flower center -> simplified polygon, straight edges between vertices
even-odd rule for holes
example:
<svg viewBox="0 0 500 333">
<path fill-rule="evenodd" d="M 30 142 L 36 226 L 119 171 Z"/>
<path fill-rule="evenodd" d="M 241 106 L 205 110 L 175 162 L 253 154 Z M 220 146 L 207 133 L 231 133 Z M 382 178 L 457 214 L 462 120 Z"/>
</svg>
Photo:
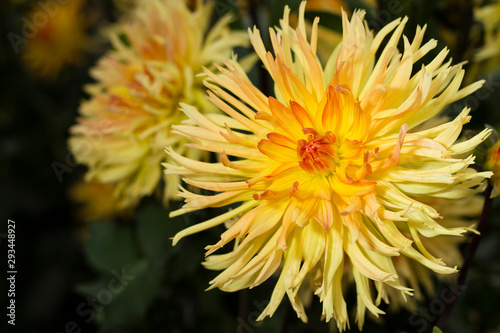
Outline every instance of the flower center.
<svg viewBox="0 0 500 333">
<path fill-rule="evenodd" d="M 323 175 L 328 175 L 333 172 L 335 165 L 339 162 L 339 158 L 335 144 L 337 140 L 334 134 L 330 130 L 324 135 L 319 135 L 313 128 L 306 128 L 302 130 L 304 134 L 308 135 L 308 140 L 298 140 L 297 152 L 298 156 L 301 160 L 299 164 L 303 170 L 312 174 L 315 173 L 319 173 Z"/>
</svg>

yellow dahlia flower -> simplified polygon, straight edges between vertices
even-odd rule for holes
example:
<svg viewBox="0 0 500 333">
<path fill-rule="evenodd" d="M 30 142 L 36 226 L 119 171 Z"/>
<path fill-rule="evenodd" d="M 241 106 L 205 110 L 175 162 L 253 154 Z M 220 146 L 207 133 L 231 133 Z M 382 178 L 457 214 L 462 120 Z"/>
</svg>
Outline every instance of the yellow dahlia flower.
<svg viewBox="0 0 500 333">
<path fill-rule="evenodd" d="M 198 74 L 202 73 L 202 67 L 213 68 L 212 62 L 220 62 L 230 56 L 234 47 L 247 44 L 248 38 L 243 32 L 230 32 L 228 25 L 230 17 L 224 17 L 210 29 L 212 6 L 200 4 L 195 11 L 190 11 L 182 1 L 148 0 L 140 3 L 130 18 L 122 21 L 117 30 L 110 35 L 114 49 L 100 61 L 90 74 L 98 81 L 87 89 L 92 98 L 81 105 L 79 123 L 71 128 L 70 147 L 78 162 L 90 167 L 85 179 L 93 180 L 112 185 L 119 209 L 136 205 L 140 198 L 151 194 L 159 184 L 161 177 L 161 162 L 167 160 L 163 150 L 165 146 L 174 146 L 180 154 L 184 151 L 182 137 L 170 134 L 170 126 L 185 117 L 178 108 L 178 102 L 189 102 L 205 111 L 213 107 L 205 100 L 202 79 Z M 177 188 L 178 176 L 167 176 L 164 192 L 165 201 L 172 198 Z M 197 159 L 202 155 L 198 150 L 190 156 Z"/>
<path fill-rule="evenodd" d="M 65 65 L 76 64 L 82 61 L 84 53 L 92 49 L 92 43 L 91 38 L 84 32 L 89 23 L 88 17 L 83 11 L 84 2 L 81 0 L 71 0 L 64 4 L 45 4 L 42 8 L 41 4 L 37 4 L 28 17 L 31 18 L 29 30 L 33 30 L 33 37 L 26 41 L 23 52 L 23 62 L 28 69 L 38 74 L 42 77 L 51 79 L 55 77 Z"/>
<path fill-rule="evenodd" d="M 345 263 L 350 261 L 357 291 L 357 323 L 362 328 L 366 310 L 377 316 L 384 312 L 377 307 L 390 288 L 411 296 L 411 290 L 401 282 L 392 257 L 405 256 L 438 273 L 446 274 L 457 272 L 426 249 L 421 239 L 444 235 L 461 236 L 468 228 L 446 228 L 439 224 L 440 212 L 412 197 L 463 198 L 482 190 L 482 185 L 491 172 L 478 173 L 468 166 L 474 163 L 473 155 L 461 159 L 490 134 L 488 129 L 469 140 L 455 143 L 464 125 L 470 120 L 467 107 L 452 121 L 426 130 L 414 131 L 415 127 L 438 114 L 444 107 L 478 89 L 482 81 L 460 89 L 464 73 L 460 65 L 453 66 L 444 61 L 448 52 L 445 48 L 434 60 L 415 70 L 413 65 L 437 45 L 435 40 L 422 44 L 425 28 L 418 27 L 412 44 L 403 35 L 404 51 L 402 55 L 396 48 L 407 19 L 393 21 L 374 36 L 363 20 L 364 11 L 356 11 L 350 20 L 343 12 L 343 41 L 323 67 L 316 55 L 318 20 L 314 21 L 309 41 L 305 33 L 304 12 L 306 3 L 301 3 L 297 30 L 289 26 L 289 8 L 286 7 L 280 30 L 270 29 L 274 55 L 266 50 L 257 28 L 249 31 L 253 47 L 275 83 L 275 96 L 266 96 L 253 85 L 235 60 L 226 61 L 217 74 L 206 71 L 209 100 L 227 115 L 202 115 L 192 106 L 183 104 L 183 110 L 191 119 L 173 127 L 176 132 L 195 139 L 190 147 L 221 154 L 219 163 L 206 163 L 183 157 L 171 148 L 166 149 L 174 162 L 166 164 L 166 174 L 183 175 L 186 184 L 220 193 L 213 195 L 194 194 L 182 188 L 180 194 L 187 204 L 170 215 L 175 216 L 205 208 L 239 204 L 226 213 L 183 230 L 174 237 L 174 244 L 186 236 L 237 219 L 216 244 L 207 247 L 206 268 L 224 271 L 211 282 L 211 288 L 232 291 L 259 286 L 276 272 L 279 276 L 269 304 L 258 319 L 273 315 L 286 293 L 299 318 L 307 320 L 299 290 L 307 276 L 315 293 L 323 304 L 323 314 L 327 321 L 334 318 L 340 331 L 349 325 L 346 305 L 341 288 Z M 211 254 L 233 241 L 234 245 L 228 253 L 216 255 Z M 373 286 L 379 295 L 372 299 Z M 380 46 L 387 36 L 386 47 Z"/>
<path fill-rule="evenodd" d="M 496 0 L 492 4 L 476 9 L 475 14 L 476 19 L 480 21 L 484 25 L 485 35 L 484 45 L 476 55 L 477 60 L 482 60 L 500 57 L 500 1 Z"/>
</svg>

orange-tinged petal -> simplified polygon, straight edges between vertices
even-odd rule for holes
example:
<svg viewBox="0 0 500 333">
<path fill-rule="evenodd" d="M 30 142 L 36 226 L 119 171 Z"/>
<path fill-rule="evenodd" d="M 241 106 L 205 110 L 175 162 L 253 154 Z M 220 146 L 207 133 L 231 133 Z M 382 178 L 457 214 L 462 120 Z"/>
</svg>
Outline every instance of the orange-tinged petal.
<svg viewBox="0 0 500 333">
<path fill-rule="evenodd" d="M 340 181 L 336 175 L 332 175 L 334 176 L 328 177 L 333 190 L 336 193 L 343 196 L 351 196 L 355 195 L 360 196 L 365 195 L 373 191 L 377 184 L 376 182 L 363 180 L 353 182 L 349 184 Z"/>
<path fill-rule="evenodd" d="M 289 134 L 291 138 L 298 140 L 303 137 L 302 131 L 302 127 L 298 121 L 293 114 L 292 111 L 275 99 L 275 98 L 271 97 L 269 99 L 269 105 L 274 119 L 279 126 L 281 130 Z"/>
<path fill-rule="evenodd" d="M 285 163 L 292 161 L 297 160 L 296 152 L 293 150 L 286 147 L 281 146 L 269 140 L 261 140 L 258 144 L 258 148 L 261 153 L 276 161 Z"/>
<path fill-rule="evenodd" d="M 301 105 L 294 101 L 291 101 L 290 104 L 291 110 L 298 121 L 301 124 L 302 128 L 313 128 L 314 126 L 313 122 L 309 114 Z"/>
<path fill-rule="evenodd" d="M 267 138 L 272 142 L 280 146 L 285 147 L 291 149 L 295 151 L 298 144 L 286 136 L 276 133 L 269 133 L 268 135 L 267 133 Z"/>
</svg>

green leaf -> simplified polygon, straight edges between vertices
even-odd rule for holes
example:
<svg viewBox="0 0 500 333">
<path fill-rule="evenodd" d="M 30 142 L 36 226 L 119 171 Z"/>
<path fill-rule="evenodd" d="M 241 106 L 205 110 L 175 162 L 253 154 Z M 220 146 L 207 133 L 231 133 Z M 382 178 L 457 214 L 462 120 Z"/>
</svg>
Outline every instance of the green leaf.
<svg viewBox="0 0 500 333">
<path fill-rule="evenodd" d="M 117 270 L 133 262 L 137 261 L 140 257 L 140 253 L 136 243 L 130 231 L 123 227 L 118 226 L 112 223 L 96 223 L 91 226 L 89 238 L 85 246 L 85 252 L 91 265 L 102 272 L 109 274 L 113 270 Z"/>
<path fill-rule="evenodd" d="M 439 328 L 435 326 L 433 329 L 433 333 L 443 333 L 443 331 Z"/>
<path fill-rule="evenodd" d="M 178 223 L 174 223 L 174 221 L 168 217 L 168 210 L 158 205 L 147 205 L 139 210 L 137 213 L 138 227 L 138 239 L 143 250 L 147 257 L 154 262 L 163 261 L 168 255 L 174 251 L 172 244 L 171 238 L 184 226 Z"/>
<path fill-rule="evenodd" d="M 125 325 L 136 322 L 142 318 L 158 292 L 164 271 L 161 267 L 153 268 L 148 261 L 142 260 L 125 268 L 125 274 L 128 279 L 120 292 L 115 294 L 111 302 L 104 306 L 102 317 L 102 328 L 105 329 L 121 325 Z"/>
<path fill-rule="evenodd" d="M 97 301 L 95 314 L 102 330 L 106 330 L 115 327 L 134 324 L 143 318 L 149 307 L 158 293 L 165 274 L 165 261 L 172 248 L 170 238 L 175 232 L 169 224 L 168 213 L 162 206 L 146 206 L 146 208 L 138 211 L 137 237 L 133 231 L 115 224 L 96 224 L 92 225 L 85 249 L 89 262 L 104 274 L 96 281 L 77 286 L 77 291 L 84 294 Z"/>
<path fill-rule="evenodd" d="M 77 285 L 76 287 L 76 291 L 81 294 L 89 296 L 96 296 L 100 290 L 106 289 L 107 285 L 108 279 L 104 278 L 100 278 L 99 280 L 94 281 Z"/>
<path fill-rule="evenodd" d="M 148 260 L 144 259 L 137 262 L 113 271 L 107 276 L 95 281 L 77 286 L 77 291 L 86 295 L 93 299 L 95 312 L 94 312 L 102 330 L 124 325 L 132 324 L 140 320 L 145 314 L 158 292 L 164 275 L 164 267 L 153 267 Z"/>
</svg>

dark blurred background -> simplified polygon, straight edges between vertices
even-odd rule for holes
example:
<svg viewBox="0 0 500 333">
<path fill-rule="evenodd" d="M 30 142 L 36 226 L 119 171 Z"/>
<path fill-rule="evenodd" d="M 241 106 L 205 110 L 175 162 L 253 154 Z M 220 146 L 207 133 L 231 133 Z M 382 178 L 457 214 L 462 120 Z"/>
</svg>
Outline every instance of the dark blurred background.
<svg viewBox="0 0 500 333">
<path fill-rule="evenodd" d="M 0 332 L 305 332 L 330 332 L 334 327 L 321 321 L 321 305 L 315 297 L 307 312 L 310 322 L 302 324 L 285 300 L 273 317 L 257 324 L 255 320 L 267 303 L 274 286 L 272 279 L 254 290 L 228 294 L 218 290 L 204 291 L 217 273 L 203 269 L 204 246 L 216 242 L 224 226 L 183 239 L 176 247 L 172 247 L 170 238 L 178 231 L 196 222 L 218 214 L 218 209 L 172 219 L 154 198 L 145 198 L 133 214 L 92 222 L 82 220 L 81 207 L 71 199 L 71 188 L 81 182 L 85 168 L 75 164 L 67 148 L 68 128 L 74 123 L 80 101 L 86 97 L 82 87 L 91 80 L 87 71 L 109 47 L 102 35 L 102 29 L 116 21 L 123 12 L 111 1 L 86 1 L 84 7 L 88 21 L 84 31 L 94 38 L 92 49 L 81 52 L 79 61 L 63 66 L 51 78 L 28 66 L 23 59 L 24 48 L 15 46 L 19 40 L 9 38 L 13 33 L 23 38 L 24 18 L 29 17 L 35 1 L 1 0 L 0 5 L 0 217 L 1 272 L 7 272 L 7 219 L 15 221 L 16 280 L 15 289 L 16 311 L 15 327 L 7 324 L 7 285 L 5 277 L 0 283 L 2 316 Z M 471 2 L 455 0 L 411 1 L 384 0 L 373 3 L 353 0 L 344 2 L 346 8 L 365 7 L 371 27 L 377 29 L 398 17 L 408 15 L 410 19 L 405 33 L 411 40 L 416 24 L 429 24 L 425 39 L 436 38 L 440 42 L 433 55 L 448 44 L 455 63 L 471 58 L 481 43 L 481 27 L 471 16 Z M 464 288 L 443 332 L 500 332 L 500 253 L 498 243 L 500 236 L 499 206 L 497 200 Z M 256 24 L 265 32 L 268 25 L 277 25 L 286 2 L 295 10 L 300 2 L 282 0 L 254 1 L 218 0 L 215 5 L 214 18 L 232 11 L 237 18 L 233 25 L 236 29 Z M 470 130 L 479 130 L 487 123 L 497 128 L 500 123 L 500 76 L 498 70 L 469 65 L 471 73 L 466 79 L 471 82 L 479 77 L 489 80 L 480 92 L 465 100 L 473 109 Z M 364 332 L 429 332 L 435 317 L 431 311 L 428 318 L 421 312 L 417 318 L 403 309 L 400 313 L 390 313 L 377 321 L 367 318 Z M 340 18 L 336 13 L 322 12 L 320 24 L 340 32 Z M 355 289 L 347 290 L 352 332 L 358 331 L 354 322 Z M 459 113 L 463 100 L 446 111 L 451 115 Z M 428 309 L 433 299 L 429 298 L 420 304 L 422 311 Z M 436 281 L 438 290 L 450 287 Z M 306 15 L 312 17 L 319 13 L 311 12 Z M 174 209 L 180 203 L 172 203 Z"/>
</svg>

